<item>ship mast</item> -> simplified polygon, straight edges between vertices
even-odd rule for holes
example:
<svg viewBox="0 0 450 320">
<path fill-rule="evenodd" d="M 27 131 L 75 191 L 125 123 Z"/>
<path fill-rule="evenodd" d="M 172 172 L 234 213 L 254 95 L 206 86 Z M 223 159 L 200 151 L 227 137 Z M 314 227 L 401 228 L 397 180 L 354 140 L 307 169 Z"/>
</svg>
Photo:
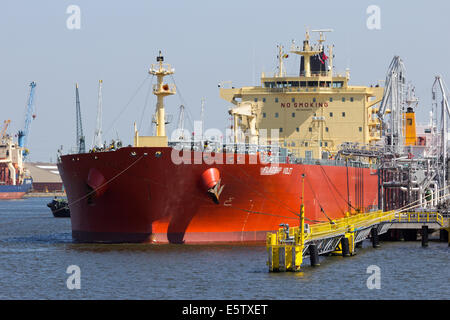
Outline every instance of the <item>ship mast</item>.
<svg viewBox="0 0 450 320">
<path fill-rule="evenodd" d="M 163 81 L 165 76 L 170 75 L 174 73 L 174 69 L 171 68 L 169 64 L 163 64 L 164 58 L 160 52 L 156 59 L 157 64 L 152 64 L 149 73 L 157 76 L 157 84 L 153 86 L 153 92 L 157 97 L 156 125 L 156 136 L 163 137 L 161 136 L 166 136 L 166 129 L 165 131 L 166 120 L 164 104 L 164 98 L 169 95 L 172 95 L 176 93 L 175 87 L 174 85 L 164 84 Z"/>
<path fill-rule="evenodd" d="M 276 46 L 278 47 L 279 51 L 278 55 L 279 65 L 279 70 L 278 77 L 284 77 L 286 74 L 284 67 L 284 62 L 283 60 L 289 56 L 283 52 L 283 46 L 281 45 Z"/>
<path fill-rule="evenodd" d="M 310 46 L 310 38 L 309 31 L 307 28 L 305 38 L 303 42 L 303 49 L 298 46 L 292 45 L 290 52 L 296 54 L 304 56 L 304 67 L 305 77 L 311 77 L 311 68 L 310 59 L 311 57 L 321 53 L 324 49 L 322 44 L 325 40 L 323 33 L 326 32 L 331 32 L 334 30 L 330 29 L 312 30 L 312 32 L 319 32 L 321 38 L 318 40 L 319 44 L 318 46 Z"/>
</svg>

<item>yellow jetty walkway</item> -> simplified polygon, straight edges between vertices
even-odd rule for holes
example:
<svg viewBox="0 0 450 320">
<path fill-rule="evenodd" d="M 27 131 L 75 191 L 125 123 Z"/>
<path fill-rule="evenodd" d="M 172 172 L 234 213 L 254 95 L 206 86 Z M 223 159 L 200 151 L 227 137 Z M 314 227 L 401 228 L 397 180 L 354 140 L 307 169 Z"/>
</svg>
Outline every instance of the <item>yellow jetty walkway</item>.
<svg viewBox="0 0 450 320">
<path fill-rule="evenodd" d="M 352 215 L 348 214 L 345 218 L 311 225 L 305 224 L 304 215 L 304 207 L 302 206 L 299 227 L 290 227 L 286 224 L 281 224 L 277 233 L 267 233 L 267 247 L 269 271 L 273 272 L 280 271 L 299 271 L 304 257 L 310 257 L 311 265 L 315 266 L 319 264 L 319 255 L 331 253 L 349 256 L 353 255 L 358 244 L 370 236 L 373 247 L 378 247 L 378 235 L 385 233 L 395 225 L 397 229 L 400 224 L 406 223 L 405 228 L 418 228 L 417 222 L 424 228 L 426 235 L 428 230 L 428 225 L 433 227 L 444 228 L 444 218 L 439 212 L 422 212 L 376 211 Z"/>
</svg>

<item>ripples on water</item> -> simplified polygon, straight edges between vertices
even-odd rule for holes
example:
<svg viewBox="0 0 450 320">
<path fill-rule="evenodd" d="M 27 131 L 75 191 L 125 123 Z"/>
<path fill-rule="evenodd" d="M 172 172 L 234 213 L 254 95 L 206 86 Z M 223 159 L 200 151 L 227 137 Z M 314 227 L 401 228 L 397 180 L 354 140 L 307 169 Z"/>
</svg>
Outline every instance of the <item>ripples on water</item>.
<svg viewBox="0 0 450 320">
<path fill-rule="evenodd" d="M 430 242 L 429 248 L 421 248 L 420 242 L 396 242 L 382 243 L 382 249 L 372 249 L 367 241 L 352 258 L 333 257 L 321 258 L 321 267 L 311 268 L 305 260 L 302 273 L 268 273 L 266 263 L 267 256 L 264 246 L 218 245 L 195 246 L 191 245 L 108 244 L 72 244 L 70 219 L 55 219 L 46 205 L 50 198 L 34 198 L 17 201 L 0 201 L 0 299 L 339 299 L 448 299 L 450 295 L 449 249 L 446 243 Z M 66 286 L 66 268 L 74 264 L 81 268 L 81 290 L 68 290 Z M 381 267 L 381 290 L 369 290 L 366 285 L 368 275 L 366 270 L 371 264 Z"/>
</svg>

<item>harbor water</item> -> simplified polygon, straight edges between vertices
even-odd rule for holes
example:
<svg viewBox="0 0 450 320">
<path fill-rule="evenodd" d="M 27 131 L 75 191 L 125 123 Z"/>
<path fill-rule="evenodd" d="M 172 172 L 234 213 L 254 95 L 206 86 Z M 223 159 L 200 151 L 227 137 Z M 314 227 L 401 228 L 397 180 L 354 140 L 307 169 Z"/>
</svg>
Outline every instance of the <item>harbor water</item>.
<svg viewBox="0 0 450 320">
<path fill-rule="evenodd" d="M 0 201 L 0 299 L 206 299 L 253 299 L 257 300 L 280 299 L 319 299 L 448 299 L 450 295 L 450 249 L 447 243 L 430 242 L 428 248 L 422 248 L 420 242 L 381 242 L 381 248 L 373 249 L 368 240 L 354 257 L 320 257 L 321 266 L 313 268 L 305 260 L 301 273 L 269 273 L 266 265 L 267 255 L 265 245 L 206 245 L 102 244 L 78 244 L 72 242 L 70 219 L 53 217 L 46 205 L 52 198 L 29 198 L 15 201 Z M 80 289 L 69 289 L 66 282 L 72 273 L 67 273 L 67 268 L 73 265 L 78 266 L 80 271 Z M 368 286 L 374 265 L 379 268 L 379 288 Z"/>
</svg>

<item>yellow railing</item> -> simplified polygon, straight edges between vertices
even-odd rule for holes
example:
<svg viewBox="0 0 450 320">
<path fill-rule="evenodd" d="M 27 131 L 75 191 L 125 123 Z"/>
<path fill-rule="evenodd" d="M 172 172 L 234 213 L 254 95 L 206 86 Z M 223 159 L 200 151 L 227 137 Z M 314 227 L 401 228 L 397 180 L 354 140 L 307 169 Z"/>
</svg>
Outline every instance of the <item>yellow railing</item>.
<svg viewBox="0 0 450 320">
<path fill-rule="evenodd" d="M 305 248 L 305 243 L 309 241 L 344 236 L 351 241 L 351 254 L 354 250 L 355 231 L 360 228 L 365 228 L 385 222 L 392 221 L 395 219 L 395 212 L 391 211 L 387 212 L 377 211 L 352 215 L 348 214 L 346 217 L 328 222 L 314 224 L 305 229 L 303 233 L 300 227 L 289 227 L 286 225 L 282 227 L 275 233 L 268 233 L 266 244 L 269 256 L 268 266 L 270 271 L 281 270 L 296 271 L 300 270 L 303 258 L 303 252 Z"/>
<path fill-rule="evenodd" d="M 306 239 L 322 238 L 325 235 L 332 235 L 336 233 L 344 233 L 348 230 L 349 226 L 353 226 L 355 228 L 360 228 L 366 226 L 368 226 L 387 221 L 391 221 L 395 219 L 395 214 L 393 211 L 387 212 L 377 211 L 373 211 L 375 212 L 364 213 L 353 215 L 348 215 L 347 217 L 337 220 L 332 220 L 332 222 L 327 222 L 315 224 L 310 226 L 311 233 L 306 236 Z"/>
<path fill-rule="evenodd" d="M 270 271 L 299 271 L 303 258 L 303 252 L 307 246 L 307 242 L 312 241 L 330 239 L 339 239 L 342 237 L 348 238 L 349 252 L 351 256 L 355 249 L 356 235 L 358 229 L 365 230 L 379 224 L 388 222 L 404 222 L 437 223 L 444 227 L 444 218 L 439 212 L 420 212 L 372 211 L 374 212 L 362 213 L 353 215 L 348 213 L 343 218 L 326 222 L 310 225 L 306 225 L 303 233 L 300 227 L 289 227 L 285 225 L 279 229 L 276 233 L 267 233 L 267 243 L 266 243 L 269 256 L 268 266 Z M 338 248 L 332 252 L 341 252 L 344 254 L 343 244 L 340 249 Z"/>
<path fill-rule="evenodd" d="M 404 212 L 396 214 L 396 218 L 398 222 L 424 223 L 425 222 L 436 222 L 440 224 L 442 226 L 444 223 L 444 219 L 442 215 L 440 213 L 436 212 Z"/>
<path fill-rule="evenodd" d="M 385 212 L 381 211 L 373 211 L 373 212 L 349 215 L 347 217 L 336 220 L 331 220 L 331 222 L 326 222 L 314 224 L 309 226 L 309 230 L 306 230 L 305 235 L 305 240 L 312 240 L 318 238 L 322 238 L 325 236 L 332 236 L 336 234 L 341 234 L 347 232 L 350 226 L 354 227 L 356 229 L 381 223 L 382 222 L 392 221 L 397 218 L 394 211 Z M 289 236 L 296 240 L 300 233 L 300 227 L 289 227 Z M 283 241 L 287 241 L 287 236 L 284 231 L 284 228 L 279 228 L 277 235 L 277 239 Z"/>
</svg>

